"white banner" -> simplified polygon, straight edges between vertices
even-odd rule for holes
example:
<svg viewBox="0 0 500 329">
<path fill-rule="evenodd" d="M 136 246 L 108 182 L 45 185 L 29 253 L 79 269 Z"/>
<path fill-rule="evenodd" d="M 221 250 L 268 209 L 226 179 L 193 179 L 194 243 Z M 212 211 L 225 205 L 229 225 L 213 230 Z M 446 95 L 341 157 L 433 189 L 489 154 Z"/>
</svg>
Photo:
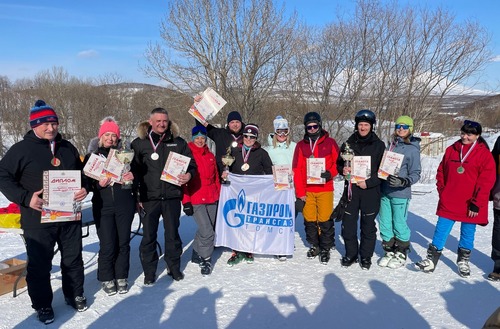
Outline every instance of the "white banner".
<svg viewBox="0 0 500 329">
<path fill-rule="evenodd" d="M 292 255 L 294 249 L 295 189 L 277 191 L 274 187 L 273 175 L 241 175 L 229 174 L 230 185 L 222 185 L 217 214 L 215 245 L 228 247 L 234 250 L 259 254 L 278 255 Z"/>
</svg>

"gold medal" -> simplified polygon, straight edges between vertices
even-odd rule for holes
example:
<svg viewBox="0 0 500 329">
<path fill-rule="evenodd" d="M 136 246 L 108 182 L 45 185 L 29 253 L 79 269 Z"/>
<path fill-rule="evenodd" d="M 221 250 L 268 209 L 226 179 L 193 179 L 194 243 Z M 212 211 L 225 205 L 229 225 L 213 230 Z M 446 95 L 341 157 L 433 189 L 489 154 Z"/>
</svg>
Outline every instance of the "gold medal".
<svg viewBox="0 0 500 329">
<path fill-rule="evenodd" d="M 463 174 L 465 171 L 464 167 L 460 166 L 457 168 L 457 173 L 459 174 Z"/>
<path fill-rule="evenodd" d="M 58 158 L 54 157 L 51 161 L 51 163 L 54 167 L 58 167 L 61 163 L 61 162 Z"/>
<path fill-rule="evenodd" d="M 243 171 L 247 171 L 250 167 L 248 163 L 244 163 L 241 167 L 242 172 Z"/>
</svg>

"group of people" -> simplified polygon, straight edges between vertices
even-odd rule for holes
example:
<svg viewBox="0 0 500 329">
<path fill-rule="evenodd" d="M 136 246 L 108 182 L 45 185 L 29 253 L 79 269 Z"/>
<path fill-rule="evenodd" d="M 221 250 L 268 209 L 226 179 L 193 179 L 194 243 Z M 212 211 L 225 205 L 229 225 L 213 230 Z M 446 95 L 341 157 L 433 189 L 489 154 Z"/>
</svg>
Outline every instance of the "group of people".
<svg viewBox="0 0 500 329">
<path fill-rule="evenodd" d="M 191 261 L 199 265 L 202 276 L 211 274 L 218 200 L 222 185 L 230 184 L 229 173 L 241 175 L 271 175 L 273 165 L 291 165 L 296 199 L 295 210 L 303 214 L 306 239 L 310 245 L 306 258 L 318 258 L 323 265 L 329 263 L 331 250 L 335 248 L 334 179 L 339 174 L 345 177 L 342 197 L 343 215 L 335 218 L 342 221 L 342 236 L 345 246 L 345 254 L 341 259 L 341 265 L 346 268 L 358 262 L 363 270 L 370 269 L 377 239 L 376 219 L 378 215 L 383 254 L 377 265 L 394 269 L 404 265 L 410 248 L 410 230 L 407 220 L 412 185 L 420 179 L 421 168 L 419 139 L 413 136 L 414 123 L 411 117 L 404 115 L 396 119 L 394 132 L 387 146 L 375 133 L 376 117 L 371 110 L 361 110 L 355 116 L 354 132 L 340 147 L 324 128 L 321 116 L 313 111 L 304 116 L 304 136 L 298 143 L 293 142 L 289 122 L 280 115 L 273 121 L 274 131 L 268 135 L 268 146 L 264 147 L 259 143 L 260 130 L 257 124 L 244 124 L 239 112 L 233 111 L 228 114 L 226 127 L 198 123 L 192 128 L 190 142 L 180 137 L 180 130 L 164 108 L 154 108 L 147 121 L 138 124 L 138 137 L 130 143 L 135 155 L 129 170 L 123 174 L 123 181 L 133 181 L 132 188 L 126 188 L 108 177 L 96 179 L 82 175 L 82 187 L 74 196 L 75 202 L 82 201 L 92 191 L 93 214 L 100 245 L 97 276 L 106 295 L 127 294 L 130 256 L 130 236 L 132 221 L 137 211 L 144 229 L 139 249 L 145 287 L 156 283 L 159 255 L 157 249 L 157 232 L 161 216 L 164 228 L 165 261 L 168 275 L 178 282 L 184 278 L 181 268 L 182 243 L 179 233 L 181 211 L 194 218 L 198 228 L 194 237 Z M 27 274 L 28 293 L 39 320 L 46 324 L 54 321 L 50 275 L 55 244 L 61 252 L 62 289 L 66 302 L 79 312 L 88 309 L 83 289 L 84 279 L 81 224 L 76 221 L 41 224 L 41 213 L 43 205 L 43 172 L 47 170 L 81 170 L 92 154 L 107 156 L 112 149 L 121 149 L 120 126 L 111 116 L 101 122 L 95 143 L 91 143 L 82 163 L 76 148 L 58 133 L 59 119 L 54 109 L 39 99 L 30 111 L 30 130 L 21 142 L 14 144 L 0 161 L 0 192 L 21 208 L 21 223 L 26 243 L 28 259 Z M 438 220 L 432 241 L 423 260 L 416 263 L 417 268 L 428 273 L 433 272 L 455 221 L 461 222 L 457 262 L 460 276 L 470 276 L 469 264 L 476 226 L 488 224 L 488 201 L 491 195 L 494 202 L 493 252 L 494 270 L 489 276 L 489 280 L 500 281 L 500 138 L 490 153 L 479 123 L 466 120 L 461 129 L 461 138 L 447 149 L 437 171 L 438 207 Z M 188 169 L 179 178 L 179 186 L 159 179 L 171 151 L 190 158 Z M 384 155 L 388 151 L 404 155 L 399 171 L 385 180 L 378 177 L 377 171 Z M 369 156 L 370 171 L 364 180 L 351 181 L 351 160 L 344 156 L 349 150 L 355 156 Z M 308 161 L 322 157 L 325 164 L 320 184 L 311 184 L 307 179 Z M 234 250 L 227 262 L 231 267 L 243 261 L 250 263 L 254 261 L 252 253 Z M 215 143 L 215 153 L 207 145 L 208 137 Z M 232 157 L 231 164 L 223 161 L 224 156 Z M 275 255 L 281 262 L 287 259 L 285 255 Z"/>
</svg>

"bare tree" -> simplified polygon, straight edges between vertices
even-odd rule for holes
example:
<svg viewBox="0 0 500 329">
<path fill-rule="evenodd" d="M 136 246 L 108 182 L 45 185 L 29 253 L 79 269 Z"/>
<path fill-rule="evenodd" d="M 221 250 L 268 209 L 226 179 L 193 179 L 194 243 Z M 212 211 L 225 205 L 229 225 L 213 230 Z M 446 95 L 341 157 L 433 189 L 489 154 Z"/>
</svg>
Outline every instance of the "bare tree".
<svg viewBox="0 0 500 329">
<path fill-rule="evenodd" d="M 288 19 L 284 13 L 284 8 L 276 9 L 273 0 L 174 0 L 169 2 L 169 11 L 161 26 L 161 35 L 165 45 L 151 44 L 145 53 L 149 64 L 143 69 L 147 75 L 162 79 L 179 91 L 187 90 L 191 93 L 199 92 L 207 86 L 215 87 L 228 102 L 227 110 L 236 109 L 242 112 L 246 120 L 258 120 L 258 110 L 272 91 L 285 65 L 294 54 L 297 43 L 294 36 L 298 27 L 294 14 Z"/>
</svg>

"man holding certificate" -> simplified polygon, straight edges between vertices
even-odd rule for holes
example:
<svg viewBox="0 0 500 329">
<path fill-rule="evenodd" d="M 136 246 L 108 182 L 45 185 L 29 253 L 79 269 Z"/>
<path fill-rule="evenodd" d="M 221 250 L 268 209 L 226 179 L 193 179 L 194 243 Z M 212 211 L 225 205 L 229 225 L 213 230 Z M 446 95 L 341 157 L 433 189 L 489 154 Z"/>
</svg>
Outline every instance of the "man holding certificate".
<svg viewBox="0 0 500 329">
<path fill-rule="evenodd" d="M 46 325 L 54 321 L 54 313 L 52 307 L 53 294 L 50 279 L 55 243 L 61 253 L 62 290 L 67 304 L 79 311 L 87 310 L 86 299 L 83 294 L 84 272 L 82 253 L 82 239 L 81 224 L 79 220 L 64 221 L 58 220 L 42 222 L 42 208 L 48 206 L 43 198 L 44 186 L 44 173 L 63 173 L 83 168 L 77 149 L 58 133 L 59 122 L 55 111 L 42 100 L 38 100 L 30 112 L 30 125 L 32 129 L 25 135 L 23 140 L 13 145 L 0 162 L 0 191 L 11 201 L 19 205 L 21 209 L 21 225 L 26 243 L 28 261 L 26 281 L 33 308 L 37 311 L 37 318 Z M 82 201 L 87 195 L 86 189 L 81 187 L 74 193 L 73 200 L 77 202 Z M 82 183 L 87 181 L 81 175 Z M 48 192 L 53 190 L 49 185 Z M 57 213 L 53 217 L 57 219 Z"/>
<path fill-rule="evenodd" d="M 167 111 L 162 108 L 154 108 L 148 121 L 140 124 L 138 128 L 139 137 L 134 140 L 131 145 L 134 152 L 134 159 L 132 163 L 132 171 L 135 179 L 138 183 L 139 203 L 143 228 L 143 237 L 140 247 L 140 256 L 144 274 L 144 282 L 146 286 L 154 284 L 156 280 L 156 273 L 159 256 L 156 249 L 159 218 L 163 217 L 165 247 L 165 259 L 167 266 L 167 273 L 176 281 L 182 280 L 184 276 L 180 269 L 180 259 L 182 252 L 182 243 L 178 230 L 180 224 L 181 204 L 183 196 L 182 185 L 188 182 L 196 173 L 197 166 L 186 141 L 179 136 L 179 128 L 174 122 L 170 121 Z M 191 159 L 187 165 L 187 170 L 175 177 L 179 185 L 161 179 L 167 160 L 175 155 L 175 158 L 186 157 Z"/>
</svg>

